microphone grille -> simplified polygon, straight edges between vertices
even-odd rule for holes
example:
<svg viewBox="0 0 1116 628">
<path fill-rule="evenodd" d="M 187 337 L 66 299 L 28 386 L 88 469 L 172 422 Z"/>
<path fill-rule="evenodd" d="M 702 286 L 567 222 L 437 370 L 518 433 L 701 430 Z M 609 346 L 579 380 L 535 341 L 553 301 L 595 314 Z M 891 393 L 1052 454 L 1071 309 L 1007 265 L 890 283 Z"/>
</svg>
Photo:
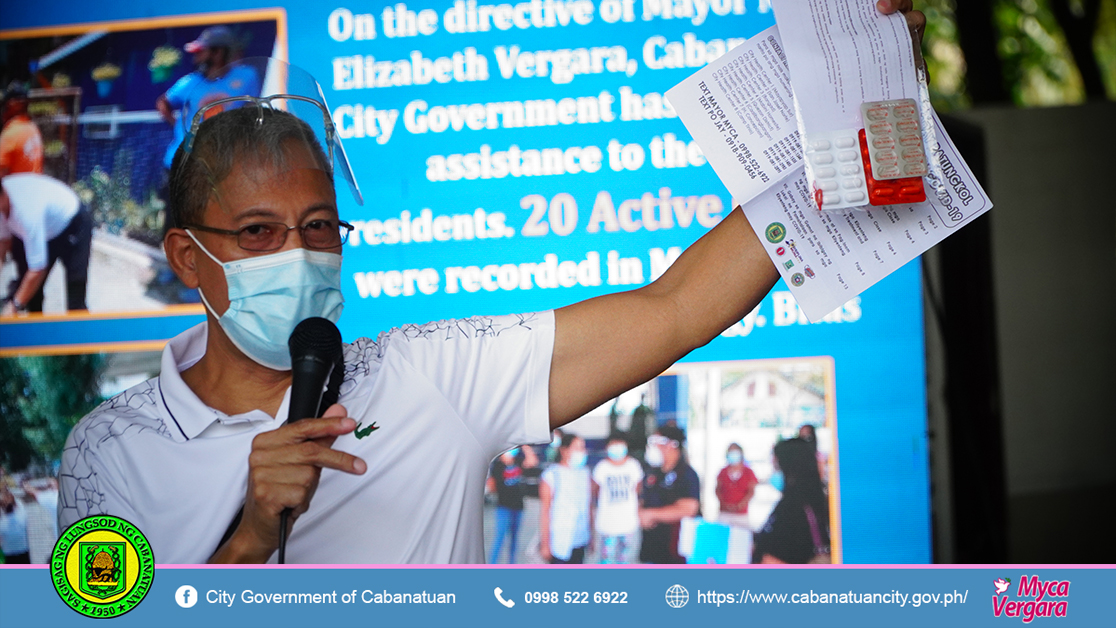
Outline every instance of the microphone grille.
<svg viewBox="0 0 1116 628">
<path fill-rule="evenodd" d="M 295 328 L 290 336 L 288 345 L 292 358 L 311 354 L 330 358 L 342 354 L 342 337 L 336 325 L 327 319 L 319 317 L 312 317 L 301 321 Z"/>
</svg>

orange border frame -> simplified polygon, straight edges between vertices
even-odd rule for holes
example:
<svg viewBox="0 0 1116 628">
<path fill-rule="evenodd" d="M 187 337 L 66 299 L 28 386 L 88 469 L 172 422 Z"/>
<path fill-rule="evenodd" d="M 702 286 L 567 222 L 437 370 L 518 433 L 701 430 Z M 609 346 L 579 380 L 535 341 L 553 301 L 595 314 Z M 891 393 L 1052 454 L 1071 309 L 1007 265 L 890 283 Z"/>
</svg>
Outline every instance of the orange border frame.
<svg viewBox="0 0 1116 628">
<path fill-rule="evenodd" d="M 826 374 L 825 381 L 825 401 L 826 425 L 834 431 L 833 450 L 827 463 L 829 467 L 830 542 L 832 564 L 843 564 L 843 542 L 840 511 L 839 438 L 837 429 L 835 360 L 830 356 L 805 356 L 792 358 L 749 359 L 705 362 L 689 362 L 677 363 L 660 375 L 674 375 L 687 374 L 690 369 L 717 367 L 734 367 L 742 364 L 761 368 L 765 365 L 792 363 L 815 363 L 823 366 Z"/>
<path fill-rule="evenodd" d="M 115 32 L 144 30 L 173 27 L 271 20 L 276 22 L 275 53 L 280 60 L 287 61 L 289 57 L 287 14 L 283 7 L 213 12 L 173 16 L 131 19 L 16 29 L 0 30 L 0 40 L 5 41 L 64 35 L 80 35 L 96 30 Z M 0 327 L 12 323 L 56 322 L 106 319 L 155 318 L 205 313 L 204 307 L 199 304 L 173 304 L 159 310 L 57 313 L 35 314 L 25 317 L 0 319 Z M 32 346 L 0 350 L 0 358 L 31 355 L 62 355 L 125 351 L 161 350 L 166 341 L 107 342 L 52 346 Z"/>
</svg>

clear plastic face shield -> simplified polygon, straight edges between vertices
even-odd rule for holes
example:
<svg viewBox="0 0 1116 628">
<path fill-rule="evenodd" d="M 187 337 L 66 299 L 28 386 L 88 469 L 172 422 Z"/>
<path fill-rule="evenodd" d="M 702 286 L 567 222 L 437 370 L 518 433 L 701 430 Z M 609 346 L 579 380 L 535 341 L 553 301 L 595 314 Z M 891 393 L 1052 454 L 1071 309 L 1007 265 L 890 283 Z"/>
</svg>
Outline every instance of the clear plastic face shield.
<svg viewBox="0 0 1116 628">
<path fill-rule="evenodd" d="M 357 205 L 363 205 L 363 198 L 333 122 L 321 87 L 309 73 L 278 59 L 261 57 L 251 57 L 229 64 L 223 75 L 212 81 L 200 81 L 188 95 L 180 113 L 186 131 L 182 144 L 187 159 L 191 156 L 199 129 L 205 121 L 221 113 L 245 107 L 255 108 L 258 113 L 254 123 L 261 127 L 265 124 L 265 109 L 291 114 L 307 125 L 312 134 L 304 134 L 304 141 L 318 144 L 310 149 L 315 153 L 319 150 L 325 155 L 336 190 L 339 176 L 343 178 Z"/>
</svg>

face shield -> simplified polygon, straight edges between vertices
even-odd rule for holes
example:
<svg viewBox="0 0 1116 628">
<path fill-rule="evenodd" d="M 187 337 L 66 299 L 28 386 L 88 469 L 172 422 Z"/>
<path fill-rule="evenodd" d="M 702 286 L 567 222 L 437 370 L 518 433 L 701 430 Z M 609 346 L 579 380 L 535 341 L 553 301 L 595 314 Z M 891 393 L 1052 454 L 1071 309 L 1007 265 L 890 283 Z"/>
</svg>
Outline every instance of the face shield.
<svg viewBox="0 0 1116 628">
<path fill-rule="evenodd" d="M 199 81 L 187 96 L 180 115 L 186 130 L 182 145 L 186 158 L 190 157 L 199 128 L 208 119 L 223 112 L 253 106 L 258 112 L 254 122 L 261 128 L 265 123 L 265 108 L 294 115 L 309 128 L 310 132 L 305 134 L 303 141 L 317 143 L 310 149 L 314 152 L 321 151 L 327 159 L 336 190 L 339 176 L 343 179 L 357 204 L 363 206 L 363 199 L 340 139 L 337 134 L 323 93 L 317 81 L 306 71 L 275 58 L 253 57 L 237 61 L 229 65 L 223 75 L 211 81 Z"/>
</svg>

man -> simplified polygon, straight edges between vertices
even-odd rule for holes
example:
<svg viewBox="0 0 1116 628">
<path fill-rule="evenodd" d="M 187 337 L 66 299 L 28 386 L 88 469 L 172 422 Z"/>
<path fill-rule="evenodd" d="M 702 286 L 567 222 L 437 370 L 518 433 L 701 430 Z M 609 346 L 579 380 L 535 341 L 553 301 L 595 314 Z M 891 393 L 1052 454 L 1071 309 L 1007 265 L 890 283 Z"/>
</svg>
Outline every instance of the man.
<svg viewBox="0 0 1116 628">
<path fill-rule="evenodd" d="M 229 67 L 237 39 L 227 26 L 214 26 L 205 29 L 197 39 L 186 44 L 183 49 L 192 55 L 196 70 L 180 79 L 156 100 L 156 108 L 164 119 L 174 130 L 174 136 L 165 153 L 164 164 L 169 171 L 176 152 L 190 126 L 195 113 L 207 104 L 226 97 L 257 94 L 259 90 L 259 79 L 254 70 L 246 66 Z M 176 119 L 175 111 L 180 111 L 181 116 Z M 210 110 L 213 116 L 220 110 Z"/>
<path fill-rule="evenodd" d="M 74 192 L 63 182 L 42 174 L 22 173 L 8 175 L 0 179 L 0 260 L 4 260 L 9 250 L 16 262 L 18 275 L 2 312 L 5 317 L 27 311 L 42 312 L 45 280 L 56 261 L 61 261 L 66 270 L 66 309 L 71 310 L 86 310 L 87 279 L 92 237 L 92 219 Z"/>
<path fill-rule="evenodd" d="M 771 288 L 778 276 L 740 210 L 736 211 L 682 255 L 657 282 L 635 291 L 603 296 L 551 312 L 447 321 L 401 328 L 347 345 L 339 402 L 317 417 L 285 425 L 291 378 L 286 342 L 293 324 L 311 314 L 335 320 L 340 314 L 340 254 L 350 226 L 339 222 L 330 164 L 319 145 L 304 142 L 306 124 L 279 110 L 230 110 L 207 120 L 197 132 L 191 152 L 178 151 L 172 167 L 169 205 L 175 224 L 163 240 L 169 263 L 186 286 L 199 289 L 208 319 L 167 343 L 160 375 L 103 404 L 75 427 L 64 450 L 61 471 L 60 528 L 90 514 L 111 513 L 129 520 L 145 532 L 160 563 L 267 562 L 277 552 L 281 512 L 291 508 L 287 553 L 295 563 L 416 563 L 483 562 L 482 495 L 489 460 L 515 445 L 543 442 L 557 429 L 654 375 L 744 317 Z"/>
<path fill-rule="evenodd" d="M 684 448 L 685 434 L 677 427 L 665 425 L 659 427 L 655 434 L 649 437 L 646 458 L 650 469 L 643 480 L 642 493 L 642 505 L 639 512 L 640 523 L 644 531 L 639 560 L 645 563 L 686 563 L 685 559 L 677 551 L 682 518 L 699 516 L 700 510 L 700 483 L 697 474 L 685 459 Z"/>
<path fill-rule="evenodd" d="M 25 84 L 12 81 L 0 102 L 0 178 L 10 173 L 43 173 L 43 143 L 41 133 L 28 114 L 28 91 Z"/>
<path fill-rule="evenodd" d="M 644 475 L 640 463 L 628 455 L 627 440 L 623 434 L 613 434 L 608 441 L 606 452 L 607 457 L 595 466 L 592 472 L 594 501 L 597 505 L 596 528 L 600 541 L 601 564 L 628 564 L 632 562 L 639 525 L 639 487 Z"/>
</svg>

